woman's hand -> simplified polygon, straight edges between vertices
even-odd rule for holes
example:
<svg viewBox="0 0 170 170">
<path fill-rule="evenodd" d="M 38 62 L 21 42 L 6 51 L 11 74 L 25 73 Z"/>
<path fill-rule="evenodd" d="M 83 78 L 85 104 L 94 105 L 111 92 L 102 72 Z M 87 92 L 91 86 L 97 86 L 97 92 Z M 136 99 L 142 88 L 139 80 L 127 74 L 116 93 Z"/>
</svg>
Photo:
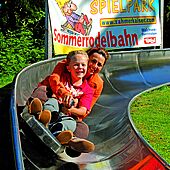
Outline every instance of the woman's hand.
<svg viewBox="0 0 170 170">
<path fill-rule="evenodd" d="M 70 116 L 71 116 L 70 108 L 64 107 L 62 107 L 62 112 L 67 115 Z"/>
</svg>

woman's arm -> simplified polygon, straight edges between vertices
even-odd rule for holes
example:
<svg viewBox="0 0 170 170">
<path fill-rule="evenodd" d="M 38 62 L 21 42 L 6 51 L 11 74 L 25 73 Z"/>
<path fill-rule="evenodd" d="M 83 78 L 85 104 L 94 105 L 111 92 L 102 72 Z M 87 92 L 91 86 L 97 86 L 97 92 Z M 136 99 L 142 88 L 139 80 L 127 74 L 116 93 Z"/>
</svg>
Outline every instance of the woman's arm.
<svg viewBox="0 0 170 170">
<path fill-rule="evenodd" d="M 66 59 L 63 60 L 56 65 L 52 73 L 49 77 L 49 84 L 51 88 L 53 93 L 57 96 L 61 96 L 62 97 L 67 94 L 69 94 L 69 93 L 65 88 L 62 82 L 61 81 L 61 75 L 66 71 L 66 67 L 67 63 Z"/>
<path fill-rule="evenodd" d="M 97 74 L 93 76 L 88 80 L 88 82 L 91 88 L 92 87 L 94 90 L 94 92 L 91 105 L 91 110 L 92 108 L 99 98 L 102 92 L 103 88 L 103 83 L 104 83 L 101 77 Z"/>
</svg>

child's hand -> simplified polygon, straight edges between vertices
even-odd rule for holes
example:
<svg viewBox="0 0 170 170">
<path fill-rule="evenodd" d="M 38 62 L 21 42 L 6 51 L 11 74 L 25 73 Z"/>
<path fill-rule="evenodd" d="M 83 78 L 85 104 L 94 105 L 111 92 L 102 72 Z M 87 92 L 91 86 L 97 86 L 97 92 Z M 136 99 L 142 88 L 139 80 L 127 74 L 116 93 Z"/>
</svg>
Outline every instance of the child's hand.
<svg viewBox="0 0 170 170">
<path fill-rule="evenodd" d="M 66 95 L 65 95 L 63 99 L 63 103 L 64 107 L 70 108 L 70 107 L 74 105 L 74 97 L 73 99 L 72 95 L 68 94 Z"/>
<path fill-rule="evenodd" d="M 78 99 L 73 99 L 74 101 L 74 105 L 72 106 L 77 107 L 78 103 Z"/>
</svg>

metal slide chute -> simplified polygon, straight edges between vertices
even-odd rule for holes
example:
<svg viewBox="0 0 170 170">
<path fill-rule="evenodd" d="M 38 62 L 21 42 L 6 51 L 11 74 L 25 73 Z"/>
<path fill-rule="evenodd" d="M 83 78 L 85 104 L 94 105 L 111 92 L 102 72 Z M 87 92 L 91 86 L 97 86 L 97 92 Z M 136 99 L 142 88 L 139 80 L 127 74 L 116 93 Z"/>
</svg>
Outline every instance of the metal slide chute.
<svg viewBox="0 0 170 170">
<path fill-rule="evenodd" d="M 115 169 L 134 169 L 151 168 L 160 169 L 168 169 L 169 167 L 168 163 L 164 160 L 152 149 L 135 128 L 130 117 L 129 106 L 134 98 L 136 96 L 145 91 L 151 90 L 160 86 L 169 84 L 170 80 L 170 52 L 167 48 L 163 50 L 153 50 L 126 52 L 118 53 L 110 52 L 111 57 L 107 63 L 101 74 L 104 81 L 104 88 L 102 94 L 93 109 L 91 113 L 85 120 L 90 128 L 90 132 L 89 139 L 95 143 L 96 147 L 94 152 L 87 154 L 82 154 L 77 157 L 70 157 L 64 153 L 64 149 L 60 145 L 56 143 L 57 148 L 56 153 L 45 142 L 45 138 L 37 138 L 37 131 L 34 131 L 26 120 L 20 119 L 21 120 L 19 128 L 21 136 L 21 142 L 24 164 L 28 170 L 31 167 L 51 169 L 49 168 L 57 168 L 74 167 L 74 169 L 87 169 L 92 170 L 97 168 L 106 170 Z M 15 82 L 14 96 L 15 100 L 13 104 L 16 109 L 24 107 L 28 98 L 38 82 L 51 73 L 56 63 L 64 58 L 64 56 L 36 63 L 26 68 L 17 75 Z M 19 118 L 20 114 L 18 111 L 11 113 L 17 115 Z M 34 135 L 32 138 L 30 134 Z"/>
</svg>

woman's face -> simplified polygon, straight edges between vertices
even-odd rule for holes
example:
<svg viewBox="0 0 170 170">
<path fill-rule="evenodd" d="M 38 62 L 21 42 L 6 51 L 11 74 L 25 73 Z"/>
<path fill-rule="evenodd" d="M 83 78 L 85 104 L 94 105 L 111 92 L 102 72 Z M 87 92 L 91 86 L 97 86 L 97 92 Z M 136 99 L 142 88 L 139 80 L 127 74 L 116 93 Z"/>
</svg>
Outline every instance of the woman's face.
<svg viewBox="0 0 170 170">
<path fill-rule="evenodd" d="M 105 62 L 105 58 L 100 54 L 96 53 L 93 53 L 90 57 L 89 55 L 88 70 L 88 75 L 90 75 L 95 74 L 100 72 L 103 67 Z"/>
</svg>

